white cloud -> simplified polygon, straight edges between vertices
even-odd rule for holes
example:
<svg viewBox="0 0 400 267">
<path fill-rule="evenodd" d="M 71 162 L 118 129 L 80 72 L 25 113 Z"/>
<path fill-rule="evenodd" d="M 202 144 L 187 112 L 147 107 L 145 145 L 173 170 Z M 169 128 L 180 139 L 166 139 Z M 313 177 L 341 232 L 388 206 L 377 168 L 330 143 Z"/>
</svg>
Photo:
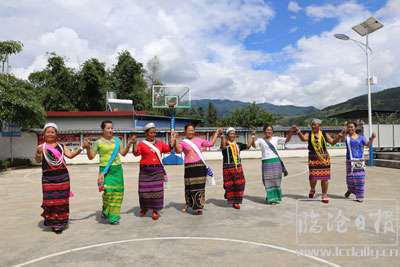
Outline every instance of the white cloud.
<svg viewBox="0 0 400 267">
<path fill-rule="evenodd" d="M 229 0 L 180 1 L 176 0 L 139 1 L 119 0 L 99 2 L 90 0 L 80 1 L 48 1 L 45 7 L 42 1 L 34 0 L 21 2 L 4 0 L 0 4 L 0 39 L 20 39 L 24 44 L 24 52 L 11 58 L 14 74 L 26 78 L 30 72 L 43 68 L 46 64 L 46 52 L 54 51 L 66 57 L 69 66 L 76 67 L 89 57 L 97 57 L 111 67 L 119 51 L 126 49 L 138 60 L 144 63 L 155 55 L 159 57 L 161 64 L 161 79 L 166 83 L 184 83 L 192 88 L 194 98 L 226 98 L 246 101 L 267 102 L 278 104 L 313 105 L 323 107 L 365 93 L 365 59 L 361 50 L 351 42 L 345 42 L 333 38 L 333 33 L 345 33 L 354 38 L 359 38 L 350 28 L 373 14 L 384 22 L 385 27 L 371 36 L 371 47 L 375 50 L 371 60 L 372 73 L 378 77 L 380 83 L 374 90 L 400 85 L 400 46 L 400 1 L 391 0 L 380 10 L 372 14 L 355 2 L 346 2 L 333 8 L 328 5 L 307 7 L 306 13 L 316 19 L 337 17 L 337 25 L 332 29 L 317 35 L 304 37 L 277 53 L 271 54 L 261 51 L 248 51 L 243 43 L 244 38 L 252 34 L 264 31 L 275 12 L 262 0 L 235 1 Z M 257 66 L 279 64 L 283 61 L 290 63 L 280 72 L 253 68 Z"/>
<path fill-rule="evenodd" d="M 329 4 L 319 6 L 315 5 L 310 5 L 305 8 L 307 15 L 317 20 L 327 18 L 344 18 L 349 16 L 353 16 L 354 14 L 359 15 L 366 12 L 361 5 L 354 1 L 350 1 L 339 5 L 335 5 Z"/>
<path fill-rule="evenodd" d="M 289 33 L 293 33 L 298 31 L 298 27 L 296 26 L 294 27 L 292 27 L 289 31 Z"/>
<path fill-rule="evenodd" d="M 290 1 L 288 4 L 288 10 L 291 12 L 297 13 L 298 12 L 302 10 L 302 9 L 296 1 Z"/>
</svg>

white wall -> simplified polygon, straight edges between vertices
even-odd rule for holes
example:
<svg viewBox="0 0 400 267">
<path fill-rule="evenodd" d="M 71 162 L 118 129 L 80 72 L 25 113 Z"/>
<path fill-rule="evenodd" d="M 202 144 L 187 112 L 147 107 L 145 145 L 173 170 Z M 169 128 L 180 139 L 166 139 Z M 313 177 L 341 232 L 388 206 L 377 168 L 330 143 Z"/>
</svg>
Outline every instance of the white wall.
<svg viewBox="0 0 400 267">
<path fill-rule="evenodd" d="M 22 132 L 21 137 L 12 137 L 13 157 L 16 158 L 28 158 L 33 160 L 34 155 L 37 144 L 37 137 L 36 133 L 28 132 Z M 10 137 L 2 137 L 0 134 L 0 161 L 5 159 L 10 158 Z"/>
<path fill-rule="evenodd" d="M 400 125 L 386 124 L 382 124 L 376 125 L 374 124 L 372 128 L 374 133 L 376 133 L 377 137 L 374 142 L 374 147 L 384 148 L 388 148 L 399 147 L 400 145 Z M 369 138 L 368 133 L 369 135 L 369 127 L 368 125 L 364 125 L 364 133 L 367 138 Z"/>
<path fill-rule="evenodd" d="M 48 122 L 52 122 L 56 123 L 60 130 L 61 131 L 70 130 L 91 130 L 96 129 L 100 131 L 101 130 L 100 125 L 103 120 L 108 119 L 112 120 L 114 129 L 120 129 L 133 128 L 134 124 L 133 117 L 109 117 L 111 118 L 103 117 L 53 117 L 51 118 L 47 118 Z"/>
<path fill-rule="evenodd" d="M 35 149 L 37 145 L 37 137 L 36 133 L 23 132 L 21 137 L 13 137 L 13 152 L 15 158 L 28 158 L 33 160 Z M 0 137 L 0 160 L 5 159 L 10 157 L 10 137 Z M 307 157 L 308 151 L 307 149 L 290 149 L 288 150 L 280 150 L 279 152 L 282 157 Z M 98 163 L 98 156 L 95 160 L 89 161 L 84 153 L 82 153 L 72 160 L 66 159 L 67 163 L 75 164 Z M 261 152 L 256 150 L 252 150 L 248 151 L 242 151 L 242 158 L 258 158 L 261 156 Z M 222 155 L 220 151 L 211 151 L 205 153 L 205 159 L 211 160 L 222 159 Z M 331 156 L 345 156 L 345 149 L 335 148 L 333 149 L 329 149 Z M 122 158 L 122 162 L 138 162 L 140 159 L 140 157 L 134 157 L 130 152 L 127 156 Z"/>
</svg>

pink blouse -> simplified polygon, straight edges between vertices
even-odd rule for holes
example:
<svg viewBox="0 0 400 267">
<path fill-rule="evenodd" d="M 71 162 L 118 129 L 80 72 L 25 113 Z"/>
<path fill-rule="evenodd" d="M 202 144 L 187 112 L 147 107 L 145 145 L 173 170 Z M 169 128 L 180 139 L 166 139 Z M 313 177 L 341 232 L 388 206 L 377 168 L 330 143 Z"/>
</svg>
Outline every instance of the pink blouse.
<svg viewBox="0 0 400 267">
<path fill-rule="evenodd" d="M 191 146 L 186 143 L 182 141 L 181 140 L 179 144 L 182 146 L 182 149 L 185 156 L 184 161 L 185 165 L 187 163 L 193 163 L 201 160 L 200 158 L 192 148 Z M 210 141 L 203 139 L 198 138 L 194 138 L 190 140 L 203 152 L 207 147 L 212 147 L 213 143 Z"/>
</svg>

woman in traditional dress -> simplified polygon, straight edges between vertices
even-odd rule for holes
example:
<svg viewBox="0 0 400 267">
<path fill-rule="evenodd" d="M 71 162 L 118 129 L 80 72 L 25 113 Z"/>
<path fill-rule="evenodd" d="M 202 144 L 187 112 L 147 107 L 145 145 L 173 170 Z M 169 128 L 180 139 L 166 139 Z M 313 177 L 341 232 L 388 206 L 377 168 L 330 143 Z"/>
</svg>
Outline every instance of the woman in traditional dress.
<svg viewBox="0 0 400 267">
<path fill-rule="evenodd" d="M 274 136 L 273 126 L 267 123 L 263 128 L 264 138 L 257 138 L 255 141 L 255 133 L 253 133 L 253 146 L 261 149 L 262 155 L 262 175 L 263 183 L 265 187 L 266 195 L 266 203 L 274 205 L 279 204 L 282 200 L 282 191 L 281 189 L 282 175 L 283 172 L 286 177 L 287 171 L 277 151 L 279 142 L 285 143 L 289 142 L 293 134 L 293 130 L 290 130 L 286 138 Z"/>
<path fill-rule="evenodd" d="M 55 233 L 59 234 L 68 227 L 69 215 L 70 180 L 64 156 L 68 158 L 73 158 L 79 154 L 83 149 L 83 148 L 73 151 L 65 147 L 57 142 L 57 136 L 58 128 L 56 124 L 52 123 L 47 123 L 43 129 L 44 143 L 38 146 L 36 150 L 35 161 L 42 164 L 42 180 L 43 200 L 42 204 L 43 212 L 41 215 L 44 219 L 44 225 L 51 228 Z"/>
<path fill-rule="evenodd" d="M 91 161 L 99 153 L 99 172 L 98 179 L 99 191 L 103 191 L 102 217 L 107 219 L 110 224 L 115 225 L 119 224 L 120 218 L 120 213 L 124 192 L 124 183 L 122 163 L 119 154 L 125 156 L 128 152 L 131 145 L 136 142 L 135 135 L 128 142 L 125 148 L 121 145 L 121 141 L 118 137 L 114 137 L 113 121 L 106 120 L 101 123 L 101 128 L 103 132 L 101 138 L 95 141 L 91 148 L 90 145 L 89 140 L 85 139 L 84 146 L 87 150 L 87 156 Z"/>
<path fill-rule="evenodd" d="M 226 130 L 226 137 L 223 135 L 221 135 L 221 149 L 223 157 L 223 186 L 225 191 L 224 198 L 236 209 L 240 209 L 240 204 L 242 203 L 245 186 L 245 179 L 243 171 L 241 162 L 240 153 L 242 150 L 246 150 L 250 148 L 252 143 L 254 142 L 255 136 L 252 137 L 247 144 L 236 142 L 236 133 L 234 128 L 231 127 Z"/>
<path fill-rule="evenodd" d="M 347 153 L 346 154 L 346 173 L 347 191 L 344 197 L 349 198 L 351 194 L 354 194 L 357 202 L 363 202 L 364 198 L 365 184 L 365 162 L 363 158 L 364 147 L 369 147 L 373 142 L 377 135 L 374 132 L 367 142 L 367 140 L 365 136 L 356 132 L 357 124 L 356 122 L 348 122 L 346 129 L 344 133 L 346 133 L 344 140 L 346 144 Z"/>
<path fill-rule="evenodd" d="M 190 207 L 195 215 L 201 215 L 205 202 L 205 188 L 207 175 L 208 171 L 202 153 L 206 148 L 214 146 L 218 136 L 222 133 L 222 129 L 218 129 L 213 136 L 211 141 L 206 140 L 195 137 L 195 126 L 190 123 L 185 126 L 185 139 L 178 142 L 176 142 L 176 152 L 179 153 L 183 152 L 185 156 L 184 161 L 185 169 L 184 173 L 185 187 L 185 200 L 186 204 L 183 211 L 187 211 L 187 208 Z"/>
<path fill-rule="evenodd" d="M 318 181 L 321 181 L 322 195 L 322 203 L 329 203 L 329 198 L 327 194 L 328 190 L 328 184 L 331 177 L 330 157 L 327 148 L 327 143 L 334 145 L 341 139 L 340 134 L 333 138 L 328 134 L 324 131 L 321 130 L 321 120 L 317 119 L 313 119 L 311 123 L 311 132 L 302 134 L 298 127 L 294 127 L 300 139 L 305 142 L 308 142 L 308 149 L 309 151 L 308 156 L 309 176 L 310 190 L 309 194 L 309 198 L 314 198 L 315 194 L 315 188 Z"/>
<path fill-rule="evenodd" d="M 167 175 L 162 162 L 162 154 L 171 152 L 171 148 L 175 146 L 175 136 L 171 135 L 170 143 L 169 145 L 160 140 L 156 139 L 157 130 L 154 123 L 148 123 L 144 128 L 146 138 L 135 146 L 132 153 L 136 156 L 141 156 L 140 164 L 139 181 L 138 187 L 140 207 L 140 216 L 145 216 L 148 210 L 152 210 L 152 219 L 156 221 L 159 217 L 159 212 L 164 206 L 164 182 L 166 182 Z"/>
</svg>

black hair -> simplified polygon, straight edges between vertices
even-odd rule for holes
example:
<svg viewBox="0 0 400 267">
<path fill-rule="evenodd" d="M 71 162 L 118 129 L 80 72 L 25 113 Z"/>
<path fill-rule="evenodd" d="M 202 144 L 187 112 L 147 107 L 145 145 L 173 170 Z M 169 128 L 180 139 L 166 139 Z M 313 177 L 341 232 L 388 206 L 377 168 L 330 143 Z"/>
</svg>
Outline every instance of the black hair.
<svg viewBox="0 0 400 267">
<path fill-rule="evenodd" d="M 190 123 L 187 123 L 184 127 L 185 132 L 189 126 L 190 128 L 190 126 L 194 128 L 196 128 L 195 124 L 192 123 L 192 122 L 188 122 Z"/>
<path fill-rule="evenodd" d="M 114 123 L 110 120 L 105 120 L 101 122 L 101 129 L 104 130 L 106 126 L 106 124 L 112 124 Z"/>
<path fill-rule="evenodd" d="M 356 129 L 358 125 L 357 124 L 355 121 L 348 121 L 346 124 L 347 126 L 351 124 L 353 124 Z"/>
<path fill-rule="evenodd" d="M 272 124 L 267 123 L 267 125 L 266 123 L 263 127 L 263 132 L 265 132 L 267 128 L 271 127 L 272 130 L 274 130 Z"/>
</svg>

